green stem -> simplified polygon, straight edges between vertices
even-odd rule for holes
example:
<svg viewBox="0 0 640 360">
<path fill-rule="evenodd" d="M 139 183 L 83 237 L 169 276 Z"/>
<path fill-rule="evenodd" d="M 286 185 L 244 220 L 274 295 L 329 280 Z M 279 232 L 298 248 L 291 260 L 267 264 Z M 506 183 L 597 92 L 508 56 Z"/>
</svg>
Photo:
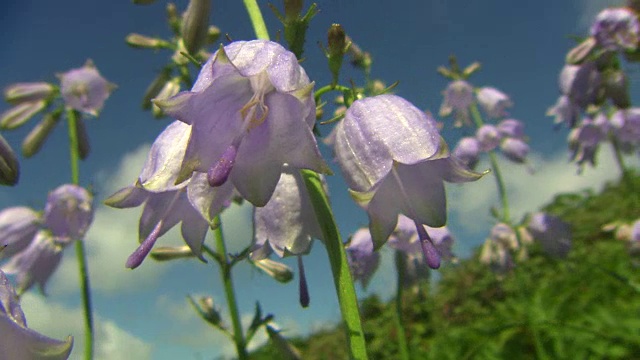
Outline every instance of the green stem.
<svg viewBox="0 0 640 360">
<path fill-rule="evenodd" d="M 613 149 L 617 165 L 620 171 L 622 177 L 625 177 L 627 173 L 627 169 L 625 165 L 621 150 L 619 145 L 615 138 L 611 138 L 611 145 Z"/>
<path fill-rule="evenodd" d="M 496 180 L 496 183 L 502 204 L 502 217 L 501 221 L 510 224 L 510 220 L 509 205 L 507 193 L 505 184 L 498 163 L 497 158 L 493 150 L 488 152 L 489 157 L 493 173 Z M 470 108 L 472 116 L 477 128 L 479 128 L 484 125 L 481 115 L 476 104 L 472 104 Z"/>
<path fill-rule="evenodd" d="M 361 323 L 357 299 L 344 248 L 341 237 L 336 225 L 329 202 L 318 174 L 309 170 L 300 170 L 309 193 L 314 210 L 320 226 L 328 254 L 341 312 L 346 325 L 347 337 L 350 349 L 351 359 L 367 359 L 366 345 Z"/>
<path fill-rule="evenodd" d="M 239 360 L 244 360 L 248 359 L 248 355 L 238 308 L 231 274 L 231 268 L 222 232 L 222 225 L 219 218 L 216 218 L 214 222 L 219 225 L 213 229 L 216 242 L 216 253 L 224 259 L 220 270 L 222 282 L 223 282 L 227 302 L 232 322 L 233 332 L 233 336 Z"/>
<path fill-rule="evenodd" d="M 84 315 L 85 341 L 85 360 L 89 360 L 93 359 L 93 341 L 94 337 L 93 330 L 93 320 L 90 285 L 86 255 L 83 241 L 77 240 L 75 243 L 75 248 L 78 265 Z M 78 117 L 79 115 L 77 111 L 72 109 L 67 109 L 68 127 L 70 154 L 71 180 L 73 184 L 79 185 L 79 161 L 80 157 L 79 153 L 77 127 L 76 125 L 77 121 L 82 121 Z"/>
<path fill-rule="evenodd" d="M 246 9 L 249 15 L 255 33 L 258 39 L 269 40 L 270 38 L 260 9 L 258 5 L 256 0 L 243 0 Z"/>
<path fill-rule="evenodd" d="M 407 360 L 410 358 L 406 335 L 404 327 L 402 312 L 403 285 L 406 266 L 406 259 L 401 252 L 396 250 L 395 255 L 395 260 L 397 275 L 397 287 L 395 303 L 396 311 L 396 321 L 398 336 L 398 342 L 400 350 L 400 358 L 403 360 Z"/>
<path fill-rule="evenodd" d="M 347 87 L 339 85 L 331 85 L 331 84 L 322 87 L 316 91 L 314 96 L 315 98 L 315 102 L 318 103 L 322 95 L 331 91 L 339 91 L 341 92 L 350 91 L 351 89 Z"/>
</svg>

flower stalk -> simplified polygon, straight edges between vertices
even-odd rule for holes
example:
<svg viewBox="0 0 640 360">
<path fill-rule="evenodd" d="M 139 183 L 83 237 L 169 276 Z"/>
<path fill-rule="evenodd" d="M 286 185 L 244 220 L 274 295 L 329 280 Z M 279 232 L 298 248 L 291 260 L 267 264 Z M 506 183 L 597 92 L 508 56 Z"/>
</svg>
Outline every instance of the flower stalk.
<svg viewBox="0 0 640 360">
<path fill-rule="evenodd" d="M 400 357 L 402 360 L 406 360 L 410 359 L 409 352 L 404 325 L 403 323 L 402 310 L 403 286 L 407 259 L 403 255 L 400 251 L 396 250 L 395 253 L 395 263 L 397 275 L 397 284 L 395 306 L 397 333 L 398 342 L 400 353 Z"/>
<path fill-rule="evenodd" d="M 94 332 L 90 285 L 84 242 L 77 240 L 75 244 L 76 257 L 78 261 L 78 267 L 82 297 L 84 320 L 85 342 L 85 352 L 84 356 L 85 360 L 89 360 L 93 359 L 94 341 Z M 79 114 L 77 110 L 71 109 L 67 109 L 67 115 L 69 135 L 70 157 L 71 181 L 73 185 L 79 185 L 79 164 L 80 156 L 78 144 L 78 140 L 77 123 Z"/>
</svg>

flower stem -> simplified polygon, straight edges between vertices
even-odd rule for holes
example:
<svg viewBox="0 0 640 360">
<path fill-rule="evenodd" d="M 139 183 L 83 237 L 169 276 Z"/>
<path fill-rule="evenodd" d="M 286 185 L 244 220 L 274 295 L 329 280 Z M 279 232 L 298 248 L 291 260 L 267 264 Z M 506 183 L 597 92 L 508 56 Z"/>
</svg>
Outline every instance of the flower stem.
<svg viewBox="0 0 640 360">
<path fill-rule="evenodd" d="M 619 169 L 622 177 L 625 177 L 627 173 L 627 169 L 624 162 L 620 148 L 619 144 L 614 137 L 611 140 L 611 145 L 614 152 L 615 159 Z"/>
<path fill-rule="evenodd" d="M 492 150 L 487 152 L 488 153 L 493 173 L 496 180 L 496 183 L 502 204 L 502 217 L 500 220 L 510 225 L 510 218 L 508 197 L 507 195 L 505 183 L 500 170 L 495 152 Z M 484 125 L 481 115 L 476 104 L 470 106 L 471 113 L 477 128 L 479 128 Z"/>
<path fill-rule="evenodd" d="M 239 360 L 244 360 L 248 359 L 248 355 L 238 308 L 231 274 L 231 266 L 229 261 L 222 231 L 222 225 L 219 218 L 217 216 L 214 222 L 218 225 L 213 230 L 216 243 L 216 252 L 225 260 L 222 263 L 220 271 L 222 280 L 224 287 L 227 302 L 232 322 L 233 332 L 233 336 Z"/>
<path fill-rule="evenodd" d="M 367 359 L 366 347 L 354 285 L 349 269 L 344 247 L 327 198 L 318 174 L 309 170 L 301 170 L 302 175 L 324 238 L 328 254 L 341 311 L 346 327 L 348 343 L 349 343 L 351 359 Z"/>
<path fill-rule="evenodd" d="M 402 310 L 403 285 L 406 266 L 406 259 L 400 251 L 395 251 L 395 262 L 397 274 L 397 287 L 395 303 L 396 311 L 396 323 L 398 336 L 398 341 L 400 352 L 400 357 L 402 360 L 406 360 L 410 359 L 408 346 L 403 321 Z"/>
<path fill-rule="evenodd" d="M 85 336 L 85 360 L 89 360 L 93 359 L 93 342 L 94 338 L 93 329 L 93 320 L 90 285 L 86 255 L 83 241 L 77 240 L 75 243 L 75 248 L 78 265 L 81 291 L 83 304 Z M 78 144 L 77 123 L 79 115 L 77 111 L 72 109 L 67 109 L 68 128 L 70 153 L 71 180 L 73 184 L 79 185 L 79 161 L 80 157 Z"/>
<path fill-rule="evenodd" d="M 256 0 L 243 0 L 246 9 L 249 15 L 255 33 L 258 39 L 269 40 L 269 35 L 260 9 L 258 5 Z"/>
</svg>

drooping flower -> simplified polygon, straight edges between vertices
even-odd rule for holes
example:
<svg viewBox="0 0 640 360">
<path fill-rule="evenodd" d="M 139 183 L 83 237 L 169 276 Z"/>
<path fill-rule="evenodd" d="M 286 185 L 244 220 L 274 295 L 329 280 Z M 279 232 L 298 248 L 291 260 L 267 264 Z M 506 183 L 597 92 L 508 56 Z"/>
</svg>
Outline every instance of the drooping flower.
<svg viewBox="0 0 640 360">
<path fill-rule="evenodd" d="M 25 249 L 32 241 L 36 233 L 41 228 L 41 216 L 31 208 L 25 207 L 12 207 L 0 211 L 0 239 L 2 245 L 6 246 L 0 254 L 0 259 L 9 257 Z"/>
<path fill-rule="evenodd" d="M 523 139 L 525 135 L 524 130 L 524 125 L 521 121 L 514 119 L 506 119 L 497 124 L 497 129 L 499 133 L 500 133 L 502 137 L 508 137 L 520 139 Z"/>
<path fill-rule="evenodd" d="M 440 137 L 434 120 L 407 101 L 395 95 L 380 95 L 355 101 L 347 111 L 345 117 L 336 127 L 332 137 L 335 154 L 354 199 L 367 211 L 370 220 L 369 227 L 376 249 L 384 243 L 395 228 L 399 214 L 404 214 L 414 221 L 424 246 L 425 256 L 430 264 L 434 264 L 435 247 L 422 226 L 442 227 L 446 221 L 446 202 L 443 181 L 464 182 L 476 180 L 482 175 L 468 171 L 455 157 L 449 156 L 445 143 Z"/>
<path fill-rule="evenodd" d="M 105 202 L 108 206 L 119 208 L 130 208 L 145 204 L 139 223 L 139 235 L 140 245 L 129 258 L 126 264 L 127 268 L 135 268 L 140 265 L 151 250 L 157 240 L 174 226 L 181 222 L 181 235 L 194 254 L 202 259 L 202 244 L 209 226 L 213 224 L 214 217 L 220 213 L 224 207 L 228 206 L 234 189 L 230 184 L 216 188 L 211 188 L 206 181 L 206 174 L 196 173 L 188 180 L 175 185 L 182 159 L 186 150 L 186 144 L 191 135 L 192 127 L 176 120 L 164 130 L 153 143 L 147 159 L 139 177 L 135 184 L 124 188 L 111 195 Z"/>
<path fill-rule="evenodd" d="M 68 358 L 73 346 L 73 338 L 70 336 L 64 341 L 49 338 L 28 328 L 27 329 L 26 318 L 20 306 L 16 293 L 5 274 L 0 270 L 0 335 L 0 359 L 7 359 L 53 360 Z"/>
<path fill-rule="evenodd" d="M 559 218 L 549 214 L 539 212 L 532 215 L 527 226 L 527 229 L 535 239 L 539 241 L 544 251 L 551 256 L 558 257 L 565 257 L 571 248 L 571 241 L 572 235 L 570 225 L 566 223 Z"/>
<path fill-rule="evenodd" d="M 380 262 L 380 253 L 374 250 L 374 246 L 371 235 L 368 229 L 363 228 L 356 231 L 352 236 L 346 249 L 347 257 L 349 264 L 350 270 L 356 281 L 360 281 L 363 288 L 367 287 Z"/>
<path fill-rule="evenodd" d="M 501 118 L 508 115 L 505 109 L 514 105 L 508 96 L 502 92 L 492 87 L 483 87 L 478 91 L 477 96 L 478 102 L 490 118 Z"/>
<path fill-rule="evenodd" d="M 422 246 L 420 236 L 414 221 L 403 215 L 399 215 L 396 228 L 388 241 L 389 246 L 393 248 L 410 254 L 409 260 L 423 260 L 417 257 L 422 254 Z M 423 225 L 424 230 L 427 232 L 438 254 L 438 259 L 448 261 L 454 258 L 452 251 L 453 242 L 453 238 L 446 227 L 440 227 L 436 228 Z"/>
<path fill-rule="evenodd" d="M 98 71 L 91 60 L 88 60 L 83 67 L 70 70 L 59 75 L 61 86 L 61 95 L 67 107 L 95 116 L 97 116 L 111 92 L 115 89 L 115 85 L 108 82 Z"/>
<path fill-rule="evenodd" d="M 480 157 L 481 150 L 479 141 L 474 137 L 465 137 L 460 139 L 453 152 L 453 156 L 457 157 L 461 162 L 471 169 L 474 169 L 478 162 Z"/>
<path fill-rule="evenodd" d="M 637 48 L 640 37 L 640 23 L 636 14 L 632 9 L 624 7 L 619 8 L 606 8 L 599 13 L 591 29 L 591 35 L 596 39 L 596 43 L 603 48 L 613 51 L 624 50 L 633 50 Z"/>
<path fill-rule="evenodd" d="M 548 109 L 546 115 L 555 117 L 554 122 L 556 124 L 560 124 L 564 123 L 568 125 L 566 126 L 572 127 L 576 124 L 579 118 L 581 110 L 580 107 L 571 101 L 568 96 L 562 95 L 557 100 L 556 104 Z"/>
<path fill-rule="evenodd" d="M 287 255 L 300 255 L 308 253 L 311 247 L 312 239 L 322 239 L 322 234 L 303 180 L 299 172 L 285 166 L 283 172 L 271 198 L 264 207 L 254 208 L 254 244 L 251 258 L 258 259 L 266 257 L 273 251 L 280 257 Z"/>
<path fill-rule="evenodd" d="M 589 118 L 584 118 L 580 125 L 571 131 L 568 136 L 568 141 L 571 152 L 571 160 L 577 163 L 580 171 L 585 163 L 591 163 L 592 166 L 595 166 L 595 157 L 600 144 L 606 137 L 601 125 L 603 123 L 597 123 L 593 120 Z"/>
<path fill-rule="evenodd" d="M 476 138 L 478 139 L 481 149 L 486 152 L 490 151 L 496 148 L 500 143 L 501 138 L 501 134 L 495 126 L 490 124 L 486 124 L 478 128 L 476 132 Z"/>
<path fill-rule="evenodd" d="M 619 110 L 612 115 L 610 122 L 612 133 L 621 144 L 628 147 L 635 147 L 640 145 L 640 108 L 634 107 L 634 108 Z"/>
<path fill-rule="evenodd" d="M 516 163 L 523 163 L 526 159 L 529 152 L 529 145 L 521 139 L 508 137 L 510 138 L 504 138 L 500 145 L 500 148 L 504 156 L 508 159 Z"/>
<path fill-rule="evenodd" d="M 475 100 L 474 95 L 473 88 L 467 81 L 458 80 L 450 83 L 444 91 L 443 93 L 444 99 L 439 112 L 440 116 L 448 116 L 453 112 L 455 119 L 454 127 L 460 127 L 463 125 L 470 125 L 469 114 L 469 108 Z"/>
<path fill-rule="evenodd" d="M 504 245 L 491 238 L 487 238 L 481 249 L 479 257 L 479 261 L 484 264 L 490 266 L 493 271 L 499 273 L 503 273 L 511 269 L 515 266 L 512 255 Z"/>
<path fill-rule="evenodd" d="M 585 62 L 579 65 L 565 65 L 560 73 L 559 82 L 560 92 L 567 97 L 571 103 L 582 109 L 595 102 L 601 88 L 601 76 L 596 67 L 595 62 Z"/>
<path fill-rule="evenodd" d="M 0 227 L 0 235 L 6 236 L 7 254 L 11 259 L 1 267 L 6 273 L 17 275 L 18 289 L 19 294 L 26 291 L 32 286 L 37 283 L 44 293 L 46 282 L 57 268 L 62 257 L 62 250 L 74 241 L 82 240 L 93 219 L 92 195 L 85 189 L 76 185 L 66 184 L 55 189 L 49 193 L 44 213 L 41 215 L 28 208 L 20 207 L 9 208 L 2 212 L 2 219 Z"/>
<path fill-rule="evenodd" d="M 195 171 L 206 173 L 210 185 L 215 187 L 230 182 L 244 198 L 257 206 L 264 206 L 271 197 L 282 172 L 284 163 L 294 169 L 304 168 L 324 173 L 330 172 L 319 152 L 312 130 L 315 119 L 315 105 L 313 97 L 313 85 L 293 54 L 275 42 L 256 40 L 247 42 L 234 42 L 217 51 L 203 67 L 191 92 L 183 92 L 170 99 L 156 102 L 168 115 L 193 126 L 192 136 L 189 140 L 178 181 L 186 180 Z"/>
</svg>

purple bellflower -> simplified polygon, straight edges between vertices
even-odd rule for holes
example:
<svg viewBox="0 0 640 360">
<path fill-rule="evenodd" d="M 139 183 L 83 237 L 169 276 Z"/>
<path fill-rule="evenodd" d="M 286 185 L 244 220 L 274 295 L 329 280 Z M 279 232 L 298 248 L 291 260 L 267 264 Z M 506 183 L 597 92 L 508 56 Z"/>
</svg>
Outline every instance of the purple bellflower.
<svg viewBox="0 0 640 360">
<path fill-rule="evenodd" d="M 486 152 L 491 151 L 496 148 L 499 144 L 502 136 L 497 127 L 493 125 L 489 124 L 485 124 L 478 128 L 476 132 L 476 137 L 480 144 L 481 149 Z"/>
<path fill-rule="evenodd" d="M 561 93 L 567 97 L 571 103 L 577 105 L 580 109 L 584 109 L 590 104 L 595 102 L 601 87 L 601 76 L 596 67 L 595 62 L 585 62 L 579 65 L 565 65 L 560 73 L 559 82 Z M 569 112 L 567 109 L 565 112 Z"/>
<path fill-rule="evenodd" d="M 312 129 L 315 119 L 315 103 L 313 97 L 313 85 L 293 54 L 275 42 L 257 40 L 234 42 L 217 51 L 203 67 L 191 92 L 183 92 L 169 99 L 155 102 L 165 113 L 193 126 L 193 131 L 188 143 L 178 182 L 188 179 L 194 171 L 206 173 L 209 184 L 215 187 L 231 182 L 241 196 L 257 206 L 264 206 L 270 198 L 280 177 L 285 163 L 293 169 L 309 169 L 323 173 L 331 173 L 320 154 Z"/>
<path fill-rule="evenodd" d="M 461 162 L 469 168 L 474 169 L 478 162 L 480 157 L 481 150 L 479 141 L 474 137 L 465 137 L 460 139 L 453 152 L 453 155 L 458 158 Z"/>
<path fill-rule="evenodd" d="M 398 222 L 395 231 L 388 241 L 389 246 L 393 248 L 410 254 L 409 260 L 417 260 L 420 255 L 423 251 L 423 245 L 416 227 L 414 221 L 403 215 L 399 215 Z M 453 238 L 446 227 L 442 227 L 436 228 L 427 226 L 423 226 L 434 246 L 438 257 L 437 261 L 446 260 L 451 260 L 455 257 L 452 252 Z M 430 267 L 434 267 L 429 264 Z"/>
<path fill-rule="evenodd" d="M 525 161 L 530 149 L 528 144 L 521 139 L 508 137 L 501 142 L 500 147 L 502 154 L 508 159 L 516 163 L 521 163 L 525 162 Z"/>
<path fill-rule="evenodd" d="M 1 267 L 8 274 L 17 275 L 18 293 L 22 293 L 37 283 L 40 289 L 44 293 L 47 281 L 57 268 L 62 257 L 62 250 L 74 241 L 82 240 L 93 219 L 92 195 L 85 189 L 76 185 L 67 184 L 50 191 L 43 216 L 28 208 L 18 207 L 7 209 L 2 212 L 0 234 L 5 236 L 8 253 L 11 257 L 9 261 Z"/>
<path fill-rule="evenodd" d="M 559 218 L 545 213 L 540 212 L 532 215 L 526 228 L 534 238 L 539 241 L 544 251 L 551 256 L 562 258 L 566 256 L 571 248 L 572 239 L 571 226 Z"/>
<path fill-rule="evenodd" d="M 513 119 L 505 119 L 498 124 L 497 127 L 498 132 L 500 133 L 502 137 L 509 137 L 518 139 L 522 139 L 525 137 L 524 130 L 524 125 L 521 121 Z"/>
<path fill-rule="evenodd" d="M 460 127 L 463 125 L 471 125 L 469 117 L 469 107 L 473 104 L 475 100 L 473 88 L 467 81 L 458 80 L 450 83 L 444 91 L 443 93 L 444 99 L 439 112 L 440 116 L 448 116 L 453 112 L 455 119 L 454 127 Z"/>
<path fill-rule="evenodd" d="M 435 121 L 403 98 L 393 95 L 380 95 L 355 101 L 347 111 L 344 119 L 336 125 L 332 139 L 335 154 L 353 198 L 366 210 L 369 216 L 369 228 L 376 248 L 381 247 L 396 227 L 398 214 L 404 214 L 414 221 L 423 245 L 423 250 L 428 263 L 435 266 L 439 261 L 434 245 L 422 225 L 440 227 L 446 223 L 446 202 L 444 182 L 466 182 L 476 180 L 482 175 L 470 171 L 456 158 L 449 155 L 446 145 L 439 135 Z"/>
<path fill-rule="evenodd" d="M 619 8 L 608 8 L 601 11 L 597 16 L 591 30 L 591 34 L 595 39 L 598 45 L 607 50 L 615 51 L 622 50 L 636 50 L 640 37 L 640 23 L 636 14 L 632 9 L 624 7 Z"/>
<path fill-rule="evenodd" d="M 73 338 L 70 336 L 64 341 L 49 338 L 27 327 L 25 316 L 20 306 L 16 292 L 3 272 L 0 270 L 0 335 L 0 359 L 60 360 L 68 358 L 73 346 Z"/>
<path fill-rule="evenodd" d="M 139 223 L 139 235 L 140 245 L 129 258 L 126 264 L 128 268 L 137 268 L 149 253 L 157 240 L 174 226 L 181 222 L 181 235 L 194 254 L 202 259 L 202 245 L 208 228 L 213 225 L 213 219 L 230 203 L 234 188 L 229 184 L 214 189 L 208 185 L 205 173 L 194 173 L 192 178 L 177 185 L 175 183 L 192 129 L 190 125 L 175 120 L 162 132 L 154 142 L 139 178 L 134 185 L 121 189 L 107 199 L 104 204 L 117 208 L 130 208 L 145 204 Z"/>
<path fill-rule="evenodd" d="M 610 124 L 611 132 L 622 145 L 628 148 L 637 147 L 640 143 L 640 108 L 631 108 L 629 109 L 619 110 L 612 115 Z"/>
<path fill-rule="evenodd" d="M 111 92 L 115 89 L 115 85 L 110 83 L 101 76 L 91 60 L 88 60 L 84 66 L 80 68 L 70 70 L 64 73 L 58 75 L 61 83 L 61 93 L 66 105 L 71 108 L 94 116 L 97 116 Z"/>
<path fill-rule="evenodd" d="M 352 274 L 356 281 L 360 281 L 363 288 L 367 287 L 380 262 L 380 253 L 374 250 L 374 245 L 369 229 L 363 228 L 356 231 L 352 236 L 346 250 L 349 266 Z"/>
<path fill-rule="evenodd" d="M 553 106 L 548 109 L 546 115 L 555 117 L 554 122 L 557 125 L 565 123 L 569 127 L 574 127 L 578 120 L 581 112 L 581 108 L 570 100 L 569 96 L 563 95 L 558 98 L 557 102 Z"/>
<path fill-rule="evenodd" d="M 478 90 L 477 97 L 478 102 L 490 118 L 501 118 L 507 116 L 506 108 L 513 106 L 512 102 L 508 96 L 502 92 L 492 87 L 484 87 Z"/>
<path fill-rule="evenodd" d="M 606 139 L 606 127 L 604 130 L 602 126 L 608 124 L 605 122 L 596 122 L 589 118 L 584 118 L 579 126 L 571 130 L 568 136 L 568 141 L 571 152 L 571 160 L 576 162 L 579 167 L 579 171 L 581 171 L 584 164 L 588 162 L 593 166 L 595 166 L 595 157 L 600 143 Z"/>
<path fill-rule="evenodd" d="M 280 257 L 288 255 L 302 255 L 309 252 L 313 239 L 322 239 L 322 234 L 303 180 L 298 171 L 285 166 L 279 181 L 269 202 L 263 207 L 254 208 L 254 244 L 251 256 L 254 259 L 263 259 L 273 251 Z"/>
</svg>

